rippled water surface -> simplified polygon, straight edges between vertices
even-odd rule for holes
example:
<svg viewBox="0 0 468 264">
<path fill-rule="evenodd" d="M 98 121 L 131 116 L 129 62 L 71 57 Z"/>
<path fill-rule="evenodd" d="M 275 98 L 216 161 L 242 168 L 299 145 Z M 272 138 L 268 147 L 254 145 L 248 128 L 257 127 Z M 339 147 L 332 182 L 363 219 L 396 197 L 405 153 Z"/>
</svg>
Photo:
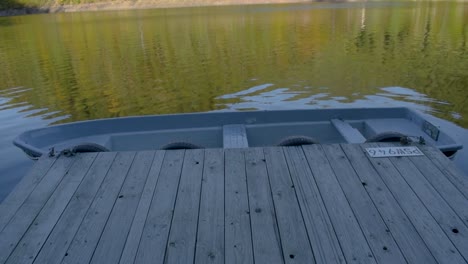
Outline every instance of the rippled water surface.
<svg viewBox="0 0 468 264">
<path fill-rule="evenodd" d="M 365 3 L 323 3 L 149 10 L 24 16 L 0 18 L 0 200 L 7 194 L 32 163 L 10 143 L 15 136 L 25 130 L 64 122 L 121 116 L 225 110 L 395 106 L 408 106 L 439 117 L 435 122 L 468 147 L 468 4 L 449 2 L 369 2 Z M 463 151 L 457 161 L 464 170 L 468 169 L 461 160 L 468 157 Z"/>
</svg>

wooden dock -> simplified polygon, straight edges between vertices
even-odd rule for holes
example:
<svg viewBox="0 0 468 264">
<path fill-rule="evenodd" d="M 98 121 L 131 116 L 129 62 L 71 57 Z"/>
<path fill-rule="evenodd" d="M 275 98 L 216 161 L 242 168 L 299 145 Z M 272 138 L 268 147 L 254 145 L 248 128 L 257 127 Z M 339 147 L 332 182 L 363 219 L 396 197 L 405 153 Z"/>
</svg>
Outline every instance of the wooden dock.
<svg viewBox="0 0 468 264">
<path fill-rule="evenodd" d="M 253 263 L 468 263 L 468 178 L 435 148 L 419 145 L 425 156 L 392 158 L 369 158 L 363 149 L 372 145 L 347 144 L 343 145 L 310 145 L 301 147 L 187 150 L 91 153 L 40 159 L 31 171 L 0 205 L 0 263 Z"/>
</svg>

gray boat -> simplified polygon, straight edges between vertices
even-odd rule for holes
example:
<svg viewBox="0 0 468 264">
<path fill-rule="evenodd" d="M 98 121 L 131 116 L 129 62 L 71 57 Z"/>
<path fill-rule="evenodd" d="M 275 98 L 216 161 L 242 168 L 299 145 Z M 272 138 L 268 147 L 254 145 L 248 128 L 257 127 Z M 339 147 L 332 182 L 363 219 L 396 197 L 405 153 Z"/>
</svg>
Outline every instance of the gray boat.
<svg viewBox="0 0 468 264">
<path fill-rule="evenodd" d="M 320 143 L 362 143 L 367 142 L 414 141 L 435 146 L 448 156 L 452 156 L 463 147 L 437 127 L 429 122 L 425 115 L 407 108 L 357 108 L 353 109 L 328 109 L 272 111 L 218 112 L 128 117 L 77 122 L 47 127 L 24 132 L 14 140 L 14 144 L 20 148 L 31 157 L 36 158 L 48 153 L 68 152 L 119 151 L 194 148 L 239 148 L 269 146 L 285 146 Z"/>
</svg>

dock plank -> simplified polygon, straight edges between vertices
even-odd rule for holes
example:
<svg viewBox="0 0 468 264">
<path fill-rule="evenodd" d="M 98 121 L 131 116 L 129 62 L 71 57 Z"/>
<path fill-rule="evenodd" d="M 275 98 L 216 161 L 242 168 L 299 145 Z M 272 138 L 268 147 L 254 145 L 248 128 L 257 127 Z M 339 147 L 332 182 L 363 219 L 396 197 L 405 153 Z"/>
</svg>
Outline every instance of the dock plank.
<svg viewBox="0 0 468 264">
<path fill-rule="evenodd" d="M 245 150 L 247 185 L 249 200 L 249 212 L 251 220 L 252 236 L 254 255 L 254 261 L 257 263 L 283 263 L 283 255 L 280 237 L 276 220 L 276 216 L 273 204 L 271 193 L 269 186 L 268 177 L 264 154 L 262 148 L 251 148 Z"/>
<path fill-rule="evenodd" d="M 286 160 L 282 148 L 265 148 L 264 152 L 273 200 L 277 217 L 277 221 L 280 234 L 285 263 L 315 263 L 314 257 L 300 208 L 298 204 L 295 190 L 291 178 Z"/>
<path fill-rule="evenodd" d="M 437 263 L 430 251 L 416 229 L 411 223 L 409 219 L 378 174 L 359 145 L 355 144 L 342 144 L 341 146 L 348 159 L 360 180 L 382 216 L 388 227 L 388 230 L 392 235 L 409 263 Z M 439 250 L 437 247 L 433 250 Z"/>
<path fill-rule="evenodd" d="M 95 197 L 95 196 L 114 160 L 117 153 L 113 153 L 100 153 L 91 167 L 88 173 L 85 177 L 70 201 L 60 218 L 57 222 L 53 230 L 48 237 L 38 255 L 34 260 L 35 263 L 43 263 L 54 264 L 61 260 L 56 256 L 62 256 L 65 254 L 69 244 L 78 230 L 80 224 Z"/>
<path fill-rule="evenodd" d="M 94 252 L 90 263 L 117 263 L 120 259 L 122 251 L 133 221 L 138 204 L 152 164 L 155 155 L 155 151 L 138 152 L 132 165 L 128 173 L 123 186 L 116 201 L 97 246 Z"/>
<path fill-rule="evenodd" d="M 419 198 L 434 218 L 445 233 L 453 243 L 463 257 L 468 261 L 468 229 L 467 227 L 460 218 L 427 180 L 410 160 L 405 157 L 400 158 L 390 158 L 391 161 L 410 187 Z M 466 204 L 468 205 L 468 200 Z"/>
<path fill-rule="evenodd" d="M 89 153 L 85 154 L 77 154 L 76 160 L 68 173 L 66 174 L 56 190 L 45 205 L 17 246 L 8 260 L 7 263 L 32 263 L 47 238 L 72 198 L 73 198 L 75 192 L 88 172 L 97 157 L 97 153 Z"/>
<path fill-rule="evenodd" d="M 195 256 L 195 263 L 224 263 L 225 259 L 224 252 L 224 154 L 222 149 L 209 149 L 205 151 L 204 168 L 202 182 L 200 203 L 198 225 L 197 240 Z"/>
<path fill-rule="evenodd" d="M 397 201 L 419 233 L 434 256 L 440 263 L 465 263 L 464 259 L 460 254 L 450 239 L 446 235 L 442 229 L 429 212 L 410 187 L 402 177 L 399 172 L 388 158 L 370 158 L 369 160 Z M 364 151 L 364 147 L 376 147 L 376 144 L 369 144 L 361 147 Z"/>
<path fill-rule="evenodd" d="M 17 211 L 40 182 L 42 179 L 53 165 L 57 159 L 54 157 L 44 157 L 38 160 L 30 171 L 16 186 L 13 190 L 0 204 L 0 212 L 3 212 L 0 215 L 0 231 L 2 231 Z"/>
<path fill-rule="evenodd" d="M 160 174 L 151 205 L 143 231 L 136 257 L 134 263 L 163 263 L 164 261 L 167 242 L 170 230 L 170 227 L 173 216 L 173 212 L 184 159 L 185 150 L 174 150 L 166 152 Z"/>
<path fill-rule="evenodd" d="M 120 261 L 120 263 L 124 264 L 129 263 L 133 263 L 138 249 L 139 242 L 143 233 L 143 230 L 157 183 L 165 154 L 165 151 L 159 151 L 155 153 L 155 154 L 141 197 L 140 201 L 137 208 L 134 219 L 127 238 L 125 244 Z"/>
<path fill-rule="evenodd" d="M 81 153 L 70 157 L 62 156 L 40 160 L 28 175 L 0 208 L 0 221 L 5 226 L 0 232 L 0 263 L 122 263 L 382 263 L 468 263 L 468 212 L 465 182 L 455 167 L 434 147 L 420 146 L 426 156 L 409 157 L 371 158 L 365 152 L 366 147 L 389 146 L 385 143 L 366 144 L 316 145 L 288 147 L 140 151 L 134 152 Z"/>
<path fill-rule="evenodd" d="M 34 220 L 57 187 L 76 159 L 61 156 L 51 168 L 51 172 L 45 177 L 40 182 L 17 211 L 9 222 L 0 233 L 0 263 L 4 263 Z"/>
<path fill-rule="evenodd" d="M 252 234 L 250 224 L 249 205 L 247 187 L 247 182 L 245 164 L 245 158 L 243 150 L 233 149 L 225 149 L 225 158 L 226 162 L 225 167 L 225 247 L 225 263 L 231 264 L 242 263 L 248 264 L 253 262 Z"/>
<path fill-rule="evenodd" d="M 124 182 L 125 179 L 136 154 L 135 152 L 119 152 L 97 194 L 79 227 L 65 254 L 63 255 L 54 255 L 53 263 L 89 263 L 96 246 L 100 238 L 105 225 Z"/>
<path fill-rule="evenodd" d="M 307 160 L 327 209 L 347 262 L 352 263 L 376 263 L 374 256 L 358 223 L 350 206 L 346 197 L 343 192 L 322 148 L 320 145 L 305 145 L 303 148 Z"/>
<path fill-rule="evenodd" d="M 285 147 L 284 150 L 290 173 L 297 196 L 311 244 L 316 262 L 319 263 L 346 263 L 338 240 L 317 186 L 309 166 L 307 166 L 307 160 L 301 147 Z"/>
<path fill-rule="evenodd" d="M 443 176 L 443 174 L 427 157 L 423 156 L 419 156 L 407 160 L 413 163 L 416 167 L 426 179 L 430 182 L 432 186 L 440 195 L 450 206 L 458 215 L 467 226 L 468 224 L 468 200 L 458 188 L 456 188 L 448 178 Z"/>
<path fill-rule="evenodd" d="M 322 145 L 324 152 L 344 193 L 355 216 L 378 263 L 402 263 L 406 262 L 398 246 L 389 232 L 387 232 L 388 228 L 380 215 L 373 202 L 367 193 L 344 153 L 339 145 L 335 144 L 333 145 Z"/>
<path fill-rule="evenodd" d="M 193 263 L 194 259 L 198 218 L 200 202 L 200 196 L 204 163 L 204 150 L 186 150 L 176 201 L 174 211 L 166 252 L 165 263 Z"/>
<path fill-rule="evenodd" d="M 453 184 L 457 188 L 461 191 L 468 200 L 468 176 L 459 169 L 455 165 L 450 159 L 441 154 L 439 150 L 433 147 L 423 145 L 419 147 L 431 161 Z"/>
</svg>

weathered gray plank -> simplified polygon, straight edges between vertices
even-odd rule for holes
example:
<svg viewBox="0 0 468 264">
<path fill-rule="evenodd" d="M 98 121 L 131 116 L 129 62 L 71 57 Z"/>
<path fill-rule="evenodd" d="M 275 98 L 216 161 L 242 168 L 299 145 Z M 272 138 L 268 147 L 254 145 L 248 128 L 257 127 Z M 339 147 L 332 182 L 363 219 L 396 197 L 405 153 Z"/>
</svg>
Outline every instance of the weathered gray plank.
<svg viewBox="0 0 468 264">
<path fill-rule="evenodd" d="M 278 226 L 281 238 L 281 242 L 284 255 L 284 259 L 286 263 L 315 263 L 314 257 L 305 226 L 301 211 L 299 207 L 295 191 L 283 152 L 282 148 L 265 148 L 264 151 L 269 179 L 275 208 Z"/>
<path fill-rule="evenodd" d="M 116 157 L 107 175 L 83 220 L 69 247 L 64 255 L 57 257 L 62 258 L 62 263 L 88 263 L 90 260 L 101 235 L 108 218 L 111 212 L 120 190 L 135 156 L 135 152 L 119 152 Z"/>
<path fill-rule="evenodd" d="M 375 263 L 375 259 L 360 227 L 338 182 L 334 173 L 320 145 L 309 145 L 303 147 L 308 163 L 316 181 L 323 200 L 325 204 L 341 245 L 341 247 L 346 258 L 347 262 L 368 263 Z"/>
<path fill-rule="evenodd" d="M 390 160 L 403 178 L 422 202 L 440 226 L 445 233 L 453 243 L 463 257 L 468 261 L 468 229 L 456 213 L 451 209 L 449 204 L 445 201 L 415 166 L 408 158 L 404 157 L 402 158 L 390 158 Z"/>
<path fill-rule="evenodd" d="M 468 200 L 462 193 L 459 189 L 455 187 L 452 183 L 427 157 L 423 156 L 413 157 L 410 160 L 426 178 L 431 184 L 450 206 L 458 215 L 467 226 L 468 224 Z"/>
<path fill-rule="evenodd" d="M 370 196 L 386 223 L 388 228 L 409 263 L 437 263 L 421 237 L 399 205 L 388 188 L 379 176 L 359 145 L 349 144 L 342 144 L 341 146 L 357 174 L 362 184 Z M 434 250 L 439 251 L 439 248 L 434 248 Z"/>
<path fill-rule="evenodd" d="M 205 151 L 205 157 L 202 184 L 198 225 L 197 240 L 195 256 L 195 263 L 224 263 L 224 175 L 224 154 L 222 149 L 210 149 Z"/>
<path fill-rule="evenodd" d="M 357 220 L 378 263 L 404 263 L 406 261 L 390 233 L 386 231 L 388 228 L 375 207 L 372 201 L 359 180 L 356 174 L 339 145 L 336 144 L 332 145 L 322 145 L 325 154 L 351 207 Z"/>
<path fill-rule="evenodd" d="M 143 232 L 135 260 L 135 263 L 163 263 L 165 255 L 166 246 L 173 214 L 174 205 L 177 195 L 177 191 L 181 174 L 185 150 L 172 150 L 166 152 L 158 181 Z"/>
<path fill-rule="evenodd" d="M 442 171 L 445 176 L 460 190 L 468 200 L 468 176 L 455 166 L 453 162 L 442 154 L 441 154 L 439 150 L 433 147 L 429 146 L 419 146 L 419 147 L 431 161 L 434 165 L 438 167 L 440 171 Z"/>
<path fill-rule="evenodd" d="M 98 244 L 92 257 L 91 263 L 118 263 L 129 231 L 131 227 L 140 198 L 150 170 L 155 153 L 154 151 L 143 151 L 137 153 L 134 161 L 112 210 L 111 214 L 107 222 Z"/>
<path fill-rule="evenodd" d="M 344 257 L 333 227 L 313 176 L 301 147 L 285 147 L 284 151 L 293 183 L 296 192 L 312 247 L 315 259 L 317 263 L 345 263 Z"/>
<path fill-rule="evenodd" d="M 41 210 L 47 201 L 70 168 L 73 163 L 76 159 L 62 156 L 55 163 L 51 168 L 51 172 L 45 177 L 40 182 L 17 211 L 13 217 L 0 233 L 0 263 L 4 263 Z"/>
<path fill-rule="evenodd" d="M 105 152 L 99 154 L 69 203 L 49 236 L 45 242 L 34 262 L 37 263 L 46 263 L 50 264 L 57 263 L 61 260 L 75 234 L 95 196 L 109 169 L 116 156 L 115 152 L 103 153 Z"/>
<path fill-rule="evenodd" d="M 200 200 L 201 184 L 203 172 L 204 150 L 186 150 L 179 187 L 176 200 L 166 253 L 166 263 L 193 263 L 195 252 L 195 246 L 197 230 L 197 222 L 199 210 Z"/>
<path fill-rule="evenodd" d="M 233 149 L 226 149 L 225 152 L 225 236 L 225 262 L 229 264 L 244 263 L 246 264 L 253 263 L 252 238 L 250 223 L 249 207 L 247 187 L 247 182 L 245 168 L 245 159 L 243 150 Z"/>
<path fill-rule="evenodd" d="M 34 259 L 66 207 L 72 197 L 93 163 L 98 153 L 87 153 L 85 154 L 79 154 L 75 158 L 76 160 L 68 172 L 57 187 L 55 191 L 51 196 L 20 241 L 17 246 L 8 259 L 6 263 L 32 263 Z"/>
<path fill-rule="evenodd" d="M 153 160 L 144 189 L 143 190 L 140 201 L 138 205 L 132 225 L 127 238 L 125 244 L 120 261 L 121 264 L 132 263 L 134 261 L 142 234 L 156 186 L 158 181 L 160 172 L 165 154 L 165 151 L 157 151 Z"/>
<path fill-rule="evenodd" d="M 399 172 L 393 165 L 388 158 L 369 158 L 370 161 L 398 202 L 400 206 L 404 211 L 415 227 L 436 259 L 441 263 L 465 263 L 465 261 L 456 248 L 426 208 L 403 178 L 401 176 Z M 363 151 L 365 147 L 375 147 L 378 145 L 372 144 L 361 145 Z"/>
<path fill-rule="evenodd" d="M 27 175 L 23 177 L 13 190 L 0 204 L 0 231 L 4 230 L 3 229 L 11 219 L 29 195 L 39 183 L 49 170 L 55 162 L 56 158 L 43 157 L 36 162 Z"/>
<path fill-rule="evenodd" d="M 247 185 L 249 200 L 253 247 L 254 253 L 254 259 L 256 263 L 283 263 L 283 256 L 280 237 L 276 221 L 276 217 L 269 184 L 265 160 L 262 148 L 250 148 L 245 151 L 246 167 Z"/>
</svg>

